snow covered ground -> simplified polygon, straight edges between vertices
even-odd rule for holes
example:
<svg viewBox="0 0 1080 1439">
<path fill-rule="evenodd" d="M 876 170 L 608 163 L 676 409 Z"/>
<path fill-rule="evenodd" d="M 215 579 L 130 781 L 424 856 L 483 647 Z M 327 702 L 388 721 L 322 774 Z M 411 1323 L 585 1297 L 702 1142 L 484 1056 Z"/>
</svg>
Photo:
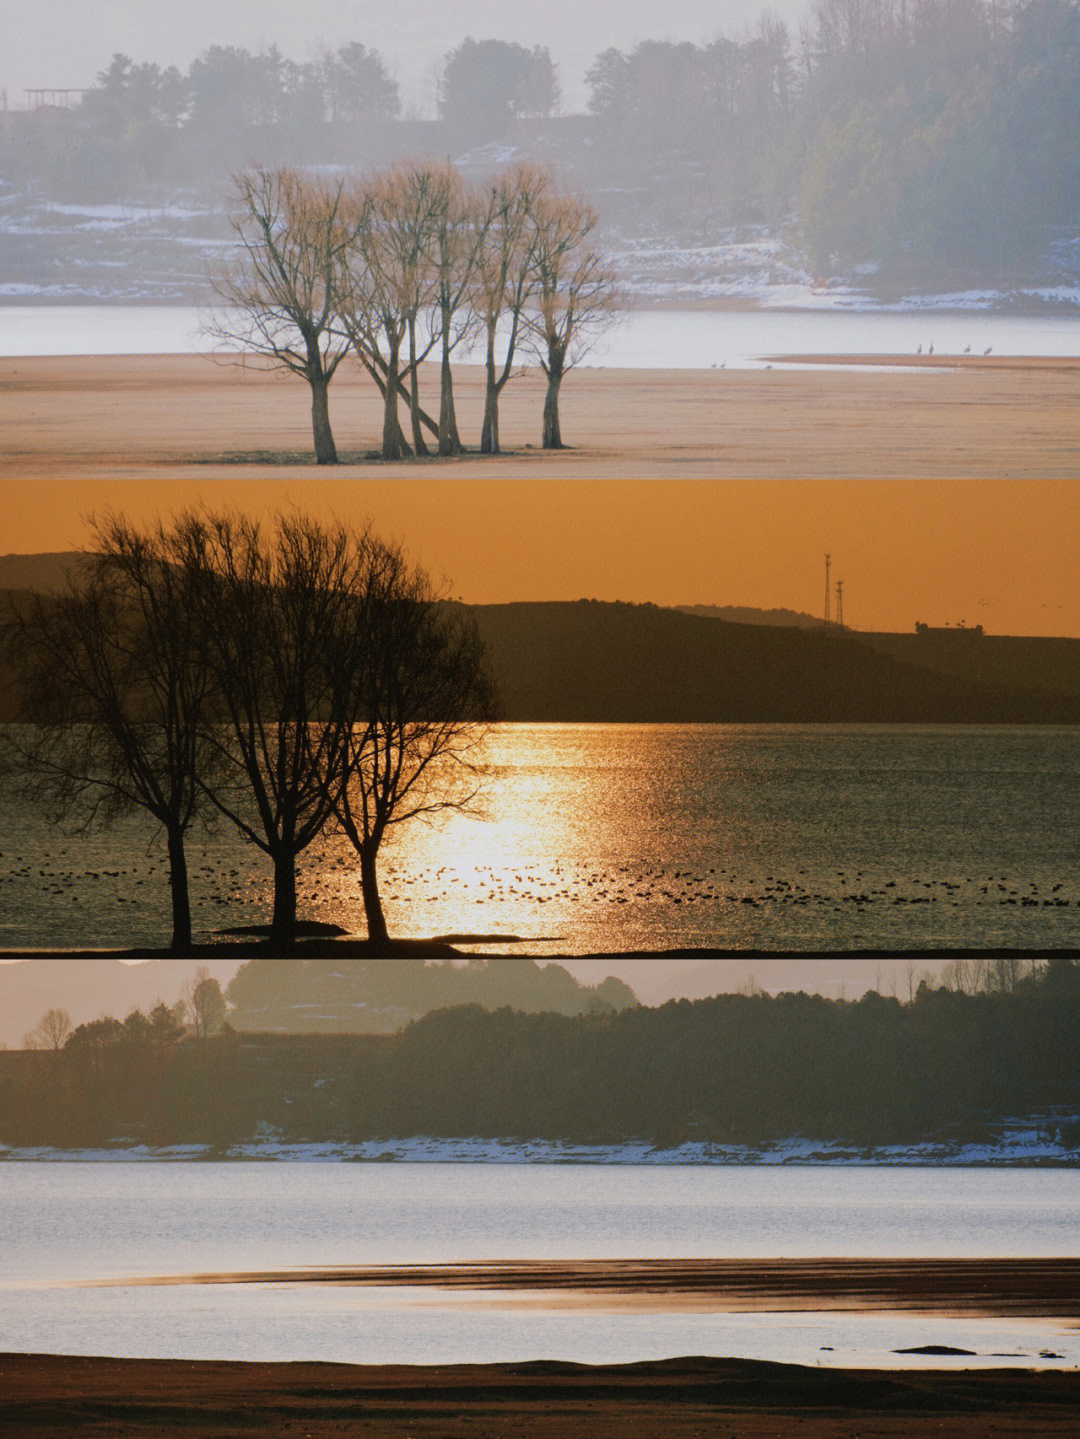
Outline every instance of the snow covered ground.
<svg viewBox="0 0 1080 1439">
<path fill-rule="evenodd" d="M 1080 306 L 1080 244 L 1059 242 L 1040 268 L 1045 282 L 1018 281 L 1007 288 L 977 288 L 947 291 L 913 291 L 887 298 L 883 297 L 872 265 L 824 284 L 814 280 L 795 249 L 779 235 L 763 228 L 730 232 L 719 244 L 692 246 L 666 239 L 628 240 L 612 244 L 610 256 L 620 274 L 624 292 L 636 302 L 671 306 L 708 304 L 757 307 L 772 310 L 875 311 L 890 313 L 957 310 L 971 312 L 1011 309 L 1064 309 Z"/>
<path fill-rule="evenodd" d="M 575 1144 L 544 1140 L 511 1140 L 417 1136 L 352 1143 L 284 1141 L 268 1131 L 220 1150 L 207 1145 L 179 1145 L 157 1148 L 120 1141 L 98 1149 L 0 1148 L 0 1159 L 11 1161 L 122 1162 L 213 1159 L 321 1162 L 338 1161 L 367 1162 L 628 1165 L 818 1165 L 940 1167 L 1046 1165 L 1080 1167 L 1080 1148 L 1068 1146 L 1060 1141 L 1061 1118 L 1036 1117 L 994 1125 L 989 1138 L 977 1143 L 926 1141 L 918 1144 L 857 1147 L 796 1137 L 758 1146 L 692 1141 L 664 1148 L 640 1140 L 609 1145 Z"/>
<path fill-rule="evenodd" d="M 208 297 L 205 273 L 235 247 L 225 210 L 180 195 L 159 204 L 79 204 L 51 202 L 40 195 L 0 187 L 0 303 L 95 301 L 109 303 L 200 303 Z M 1004 287 L 884 295 L 871 266 L 821 285 L 807 270 L 794 243 L 763 226 L 730 229 L 715 242 L 695 244 L 671 237 L 608 236 L 608 250 L 630 303 L 678 308 L 702 305 L 812 311 L 1042 311 L 1080 309 L 1080 237 L 1060 237 L 1027 276 Z"/>
</svg>

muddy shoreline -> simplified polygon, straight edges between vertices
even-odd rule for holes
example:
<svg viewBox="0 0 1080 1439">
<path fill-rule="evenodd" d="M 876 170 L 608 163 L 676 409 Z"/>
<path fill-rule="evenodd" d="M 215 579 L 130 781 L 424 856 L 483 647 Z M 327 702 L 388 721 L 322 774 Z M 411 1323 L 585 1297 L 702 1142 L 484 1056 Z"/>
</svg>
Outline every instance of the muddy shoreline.
<svg viewBox="0 0 1080 1439">
<path fill-rule="evenodd" d="M 351 367 L 335 379 L 330 407 L 339 449 L 353 462 L 318 471 L 318 479 L 656 479 L 774 479 L 1077 478 L 1076 413 L 1080 402 L 1080 361 L 936 356 L 784 357 L 828 361 L 825 369 L 669 370 L 581 368 L 568 377 L 560 400 L 566 451 L 539 449 L 544 380 L 531 372 L 509 384 L 499 408 L 503 453 L 389 462 L 364 458 L 379 444 L 382 400 Z M 245 368 L 199 356 L 0 357 L 0 477 L 17 483 L 157 481 L 165 504 L 174 504 L 178 486 L 317 476 L 310 453 L 310 397 L 304 382 L 252 365 Z M 467 446 L 476 443 L 483 406 L 483 371 L 462 365 L 454 380 L 459 422 Z M 436 376 L 424 371 L 421 395 L 437 394 Z"/>
<path fill-rule="evenodd" d="M 550 1361 L 509 1364 L 436 1366 L 361 1366 L 309 1363 L 250 1363 L 8 1354 L 0 1357 L 0 1402 L 7 1439 L 92 1435 L 118 1439 L 252 1435 L 329 1439 L 333 1436 L 377 1435 L 382 1439 L 490 1439 L 511 1435 L 519 1439 L 625 1439 L 627 1435 L 675 1439 L 714 1435 L 730 1439 L 913 1439 L 985 1439 L 985 1435 L 1074 1439 L 1080 1404 L 1080 1371 L 883 1372 L 820 1369 L 737 1359 L 694 1357 L 621 1365 L 590 1366 Z"/>
<path fill-rule="evenodd" d="M 80 1287 L 285 1283 L 437 1288 L 458 1291 L 557 1292 L 570 1306 L 589 1307 L 601 1296 L 618 1307 L 649 1297 L 644 1307 L 671 1310 L 690 1308 L 723 1311 L 895 1311 L 1051 1318 L 1080 1321 L 1080 1258 L 894 1259 L 810 1258 L 806 1259 L 685 1259 L 496 1261 L 422 1265 L 376 1265 L 162 1275 L 84 1282 Z"/>
</svg>

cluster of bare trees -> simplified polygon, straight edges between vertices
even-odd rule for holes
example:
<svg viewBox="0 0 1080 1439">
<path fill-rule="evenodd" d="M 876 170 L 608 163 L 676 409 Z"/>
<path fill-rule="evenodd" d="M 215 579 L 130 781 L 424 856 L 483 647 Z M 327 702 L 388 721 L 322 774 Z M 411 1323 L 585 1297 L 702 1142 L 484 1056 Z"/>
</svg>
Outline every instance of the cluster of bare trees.
<svg viewBox="0 0 1080 1439">
<path fill-rule="evenodd" d="M 451 358 L 455 351 L 483 354 L 485 390 L 480 452 L 499 452 L 499 398 L 523 357 L 539 364 L 547 377 L 542 430 L 543 448 L 562 448 L 558 397 L 562 379 L 616 312 L 616 281 L 596 242 L 597 214 L 582 198 L 561 192 L 549 170 L 525 164 L 510 168 L 486 184 L 470 186 L 450 163 L 409 165 L 362 177 L 329 179 L 289 169 L 258 169 L 236 176 L 238 253 L 234 264 L 211 279 L 219 303 L 206 324 L 214 339 L 302 376 L 310 386 L 315 457 L 320 465 L 338 460 L 329 415 L 329 385 L 343 361 L 352 356 L 383 397 L 382 458 L 459 453 L 463 449 L 455 410 Z M 420 404 L 421 363 L 438 356 L 439 396 L 437 417 Z"/>
<path fill-rule="evenodd" d="M 478 636 L 456 607 L 442 604 L 425 573 L 373 533 L 288 514 L 268 528 L 241 514 L 205 512 L 140 530 L 115 515 L 96 525 L 94 562 L 61 594 L 14 601 L 3 634 L 19 680 L 25 724 L 8 728 L 17 763 L 8 766 L 30 801 L 45 805 L 52 819 L 87 828 L 134 811 L 144 811 L 162 828 L 169 850 L 174 952 L 188 950 L 192 937 L 185 840 L 195 821 L 228 823 L 269 859 L 275 879 L 271 941 L 287 947 L 296 936 L 296 858 L 328 827 L 337 828 L 357 850 L 370 939 L 388 939 L 375 870 L 379 848 L 391 827 L 417 816 L 469 803 L 479 775 L 478 748 L 494 705 Z"/>
</svg>

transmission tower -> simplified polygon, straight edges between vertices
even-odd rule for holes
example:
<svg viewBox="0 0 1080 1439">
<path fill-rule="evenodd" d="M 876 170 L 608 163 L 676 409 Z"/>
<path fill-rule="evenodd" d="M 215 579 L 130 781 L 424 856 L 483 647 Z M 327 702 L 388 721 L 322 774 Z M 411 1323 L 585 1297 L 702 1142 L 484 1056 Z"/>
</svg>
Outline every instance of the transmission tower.
<svg viewBox="0 0 1080 1439">
<path fill-rule="evenodd" d="M 828 627 L 830 620 L 830 576 L 831 554 L 825 553 L 825 592 L 824 615 L 824 626 Z"/>
<path fill-rule="evenodd" d="M 837 626 L 843 626 L 843 595 L 844 583 L 841 578 L 836 585 L 836 622 Z"/>
</svg>

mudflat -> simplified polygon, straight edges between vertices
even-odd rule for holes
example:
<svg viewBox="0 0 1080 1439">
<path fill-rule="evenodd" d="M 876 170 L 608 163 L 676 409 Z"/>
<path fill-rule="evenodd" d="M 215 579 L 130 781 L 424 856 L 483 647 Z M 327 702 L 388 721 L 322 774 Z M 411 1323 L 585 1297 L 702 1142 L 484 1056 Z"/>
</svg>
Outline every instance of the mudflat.
<svg viewBox="0 0 1080 1439">
<path fill-rule="evenodd" d="M 561 405 L 565 452 L 539 449 L 544 378 L 532 371 L 508 384 L 499 409 L 503 454 L 387 463 L 374 458 L 381 432 L 381 400 L 373 384 L 354 366 L 341 370 L 330 391 L 330 418 L 345 465 L 316 471 L 311 459 L 310 394 L 303 381 L 279 372 L 188 356 L 0 358 L 0 479 L 285 478 L 300 474 L 478 478 L 1080 478 L 1080 361 L 970 357 L 867 365 L 856 355 L 822 369 L 775 368 L 755 371 L 579 369 L 564 381 Z M 466 445 L 476 445 L 482 413 L 482 369 L 462 365 L 454 378 L 460 429 Z M 429 369 L 422 378 L 421 399 L 429 411 L 437 409 L 437 376 Z"/>
<path fill-rule="evenodd" d="M 1043 1371 L 877 1372 L 811 1368 L 735 1359 L 694 1357 L 615 1366 L 589 1366 L 557 1362 L 429 1367 L 150 1360 L 4 1354 L 0 1359 L 0 1409 L 7 1438 L 98 1435 L 111 1439 L 222 1436 L 378 1436 L 382 1439 L 478 1439 L 625 1439 L 629 1435 L 674 1439 L 720 1436 L 725 1439 L 917 1439 L 984 1439 L 988 1435 L 1075 1439 L 1080 1408 L 1080 1373 Z"/>
<path fill-rule="evenodd" d="M 104 1287 L 123 1285 L 294 1283 L 370 1286 L 418 1286 L 467 1291 L 507 1291 L 520 1296 L 540 1296 L 545 1307 L 591 1307 L 749 1311 L 903 1310 L 913 1312 L 1058 1318 L 1080 1322 L 1080 1259 L 1067 1257 L 928 1259 L 799 1258 L 798 1259 L 708 1259 L 534 1260 L 406 1265 L 331 1266 L 287 1270 L 221 1271 L 89 1282 Z"/>
</svg>

